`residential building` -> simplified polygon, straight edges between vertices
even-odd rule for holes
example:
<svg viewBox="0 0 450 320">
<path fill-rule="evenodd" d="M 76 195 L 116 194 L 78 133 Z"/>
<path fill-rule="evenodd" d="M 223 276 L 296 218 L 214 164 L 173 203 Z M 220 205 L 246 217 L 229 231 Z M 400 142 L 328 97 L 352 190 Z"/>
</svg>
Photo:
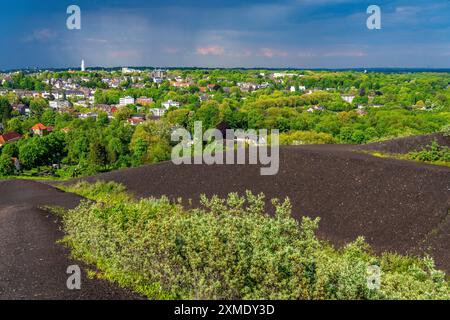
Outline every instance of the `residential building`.
<svg viewBox="0 0 450 320">
<path fill-rule="evenodd" d="M 78 118 L 83 119 L 92 118 L 96 118 L 98 117 L 98 113 L 92 112 L 88 112 L 90 113 L 82 113 L 78 115 Z"/>
<path fill-rule="evenodd" d="M 26 109 L 27 109 L 26 105 L 22 104 L 13 104 L 12 107 L 13 110 L 17 112 L 21 115 L 26 115 Z"/>
<path fill-rule="evenodd" d="M 163 82 L 163 78 L 159 77 L 153 77 L 153 82 L 159 84 Z"/>
<path fill-rule="evenodd" d="M 181 82 L 177 80 L 178 81 L 173 81 L 169 84 L 171 84 L 171 86 L 179 88 L 187 88 L 192 84 L 189 82 L 185 82 L 183 81 Z"/>
<path fill-rule="evenodd" d="M 50 108 L 57 110 L 68 108 L 71 106 L 69 102 L 64 100 L 55 100 L 53 101 L 49 101 L 49 104 Z"/>
<path fill-rule="evenodd" d="M 151 74 L 151 77 L 156 78 L 164 79 L 167 75 L 167 71 L 159 69 L 155 69 Z"/>
<path fill-rule="evenodd" d="M 240 88 L 242 92 L 249 92 L 257 90 L 259 88 L 258 84 L 254 83 L 237 83 L 237 84 Z"/>
<path fill-rule="evenodd" d="M 135 103 L 135 99 L 133 97 L 129 96 L 121 98 L 120 99 L 119 105 L 121 106 L 125 106 L 128 105 L 133 104 Z"/>
<path fill-rule="evenodd" d="M 150 112 L 154 115 L 152 116 L 158 117 L 162 117 L 166 114 L 167 110 L 163 108 L 153 108 L 149 110 L 151 111 Z"/>
<path fill-rule="evenodd" d="M 136 71 L 127 67 L 123 67 L 122 70 L 122 74 L 129 74 L 134 72 Z"/>
<path fill-rule="evenodd" d="M 12 132 L 2 135 L 0 135 L 0 147 L 4 146 L 5 144 L 20 140 L 23 136 L 20 134 L 16 132 Z"/>
<path fill-rule="evenodd" d="M 355 98 L 355 96 L 353 95 L 341 95 L 341 98 L 345 101 L 349 103 L 353 103 L 353 101 Z"/>
<path fill-rule="evenodd" d="M 200 95 L 199 98 L 200 102 L 204 102 L 210 100 L 213 96 L 214 98 L 214 95 L 204 94 Z"/>
<path fill-rule="evenodd" d="M 291 73 L 275 73 L 271 76 L 274 78 L 280 78 L 289 77 L 302 76 L 297 74 Z"/>
<path fill-rule="evenodd" d="M 137 105 L 138 104 L 144 106 L 148 106 L 154 103 L 154 102 L 153 98 L 141 97 L 136 100 Z"/>
<path fill-rule="evenodd" d="M 137 115 L 132 115 L 127 121 L 128 123 L 132 125 L 136 125 L 141 124 L 145 122 L 145 116 L 143 115 L 139 115 L 139 114 Z"/>
<path fill-rule="evenodd" d="M 85 98 L 85 93 L 83 91 L 77 90 L 69 90 L 65 91 L 66 98 L 76 98 L 81 99 Z"/>
<path fill-rule="evenodd" d="M 317 106 L 312 107 L 308 109 L 307 108 L 307 112 L 312 113 L 318 111 L 325 111 L 326 109 L 325 107 L 317 105 Z"/>
<path fill-rule="evenodd" d="M 174 107 L 178 108 L 180 107 L 180 103 L 172 100 L 169 100 L 163 103 L 162 104 L 163 107 L 168 110 L 169 108 Z"/>
<path fill-rule="evenodd" d="M 42 124 L 43 123 L 39 123 L 35 125 L 31 128 L 31 130 L 34 135 L 43 136 L 53 131 L 53 127 L 48 127 Z"/>
</svg>

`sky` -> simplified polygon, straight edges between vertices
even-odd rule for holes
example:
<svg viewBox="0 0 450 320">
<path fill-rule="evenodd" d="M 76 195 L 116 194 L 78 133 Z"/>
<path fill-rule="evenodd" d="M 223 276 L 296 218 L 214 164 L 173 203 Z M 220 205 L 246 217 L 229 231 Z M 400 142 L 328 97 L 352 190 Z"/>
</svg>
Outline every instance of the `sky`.
<svg viewBox="0 0 450 320">
<path fill-rule="evenodd" d="M 379 68 L 388 67 L 411 68 L 450 68 L 450 0 L 444 0 L 283 0 L 194 0 L 111 0 L 107 1 L 93 0 L 15 0 L 3 5 L 0 11 L 0 69 L 33 68 L 56 68 L 79 67 L 82 58 L 88 67 L 152 66 L 159 67 L 239 67 L 294 68 Z M 66 25 L 68 5 L 78 5 L 81 10 L 81 30 L 69 30 Z M 381 10 L 381 30 L 369 30 L 365 24 L 369 16 L 367 9 L 369 5 L 378 5 Z"/>
</svg>

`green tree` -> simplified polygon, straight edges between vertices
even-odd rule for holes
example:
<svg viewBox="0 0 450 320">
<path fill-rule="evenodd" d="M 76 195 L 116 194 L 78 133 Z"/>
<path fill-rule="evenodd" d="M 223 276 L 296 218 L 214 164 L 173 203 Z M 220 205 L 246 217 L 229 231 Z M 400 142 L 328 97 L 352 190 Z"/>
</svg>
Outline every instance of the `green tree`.
<svg viewBox="0 0 450 320">
<path fill-rule="evenodd" d="M 20 161 L 25 168 L 30 169 L 38 166 L 44 164 L 46 157 L 48 151 L 47 150 L 45 145 L 42 141 L 40 137 L 34 137 L 24 141 L 24 143 L 20 144 L 19 149 L 19 157 Z"/>
<path fill-rule="evenodd" d="M 98 141 L 96 141 L 90 144 L 89 153 L 89 160 L 90 164 L 91 164 L 98 167 L 104 167 L 108 164 L 107 159 L 108 156 L 107 151 L 104 145 Z"/>
<path fill-rule="evenodd" d="M 53 110 L 51 109 L 47 109 L 42 113 L 41 120 L 41 121 L 44 125 L 49 126 L 54 126 L 57 113 Z"/>
<path fill-rule="evenodd" d="M 11 106 L 7 98 L 5 97 L 0 97 L 0 123 L 2 123 L 5 127 L 7 126 L 7 122 L 10 118 L 12 110 Z"/>
<path fill-rule="evenodd" d="M 47 107 L 48 109 L 48 104 L 46 100 L 42 98 L 35 98 L 30 101 L 30 110 L 31 116 L 38 117 L 42 116 L 42 115 Z"/>
<path fill-rule="evenodd" d="M 140 138 L 138 138 L 135 142 L 133 147 L 132 164 L 132 165 L 136 167 L 139 166 L 144 163 L 146 155 L 147 155 L 148 144 L 144 139 Z"/>
<path fill-rule="evenodd" d="M 14 174 L 14 170 L 15 168 L 12 160 L 10 156 L 6 154 L 2 154 L 0 157 L 0 176 L 7 176 L 12 175 Z"/>
<path fill-rule="evenodd" d="M 23 126 L 23 122 L 21 119 L 17 118 L 11 118 L 7 123 L 6 127 L 8 132 L 17 132 L 22 134 L 24 133 Z"/>
</svg>

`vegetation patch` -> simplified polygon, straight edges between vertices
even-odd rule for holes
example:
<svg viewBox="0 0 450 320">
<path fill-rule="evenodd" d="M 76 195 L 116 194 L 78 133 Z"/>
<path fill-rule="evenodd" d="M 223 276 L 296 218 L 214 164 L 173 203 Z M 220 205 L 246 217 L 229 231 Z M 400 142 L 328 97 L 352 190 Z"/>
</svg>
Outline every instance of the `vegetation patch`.
<svg viewBox="0 0 450 320">
<path fill-rule="evenodd" d="M 98 182 L 92 186 L 84 182 L 64 189 L 86 196 L 91 199 L 83 202 L 79 207 L 62 213 L 66 235 L 64 242 L 71 247 L 74 256 L 96 266 L 102 273 L 102 277 L 146 295 L 149 299 L 450 299 L 450 284 L 446 281 L 444 272 L 436 270 L 432 259 L 400 256 L 388 252 L 379 256 L 373 254 L 362 237 L 339 250 L 316 237 L 320 219 L 303 218 L 300 223 L 291 216 L 291 205 L 288 199 L 283 202 L 274 199 L 276 214 L 271 216 L 266 213 L 263 194 L 255 195 L 249 192 L 243 197 L 231 193 L 226 199 L 201 197 L 201 208 L 186 211 L 179 203 L 171 203 L 167 198 L 138 200 L 127 194 L 123 186 L 113 183 Z M 380 290 L 368 288 L 368 267 L 375 265 L 382 269 Z"/>
<path fill-rule="evenodd" d="M 323 133 L 319 133 L 311 131 L 295 131 L 287 133 L 282 133 L 280 136 L 280 145 L 302 145 L 323 144 L 334 144 L 338 142 L 331 134 Z"/>
<path fill-rule="evenodd" d="M 431 145 L 425 148 L 420 151 L 407 153 L 408 154 L 391 154 L 380 152 L 370 152 L 368 153 L 374 156 L 384 158 L 393 158 L 405 160 L 412 160 L 426 163 L 436 165 L 446 166 L 450 167 L 450 148 L 447 146 L 443 146 L 439 145 L 435 140 Z"/>
<path fill-rule="evenodd" d="M 440 146 L 437 142 L 433 142 L 431 146 L 421 151 L 408 154 L 408 157 L 414 160 L 422 161 L 422 162 L 442 164 L 450 166 L 450 148 L 447 146 Z"/>
</svg>

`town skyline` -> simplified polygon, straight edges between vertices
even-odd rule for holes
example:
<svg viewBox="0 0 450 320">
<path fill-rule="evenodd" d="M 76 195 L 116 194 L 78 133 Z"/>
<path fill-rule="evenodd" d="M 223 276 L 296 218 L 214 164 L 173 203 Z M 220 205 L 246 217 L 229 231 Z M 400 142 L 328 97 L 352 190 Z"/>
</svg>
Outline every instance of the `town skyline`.
<svg viewBox="0 0 450 320">
<path fill-rule="evenodd" d="M 271 70 L 275 71 L 279 70 L 306 71 L 358 71 L 366 73 L 369 72 L 379 72 L 384 73 L 408 71 L 409 72 L 424 72 L 428 71 L 433 72 L 450 72 L 450 67 L 375 67 L 371 68 L 359 67 L 323 68 L 310 68 L 288 67 L 267 67 L 263 66 L 247 67 L 221 67 L 181 66 L 168 66 L 146 65 L 137 66 L 129 65 L 122 65 L 103 67 L 105 66 L 87 66 L 85 59 L 82 59 L 80 66 L 54 67 L 41 68 L 37 67 L 30 68 L 30 67 L 0 70 L 0 72 L 8 73 L 21 71 L 36 72 L 61 70 L 62 71 L 78 71 L 85 72 L 105 70 L 126 70 L 133 71 L 156 70 L 175 70 L 184 69 L 213 70 L 217 69 L 228 70 Z"/>
</svg>

